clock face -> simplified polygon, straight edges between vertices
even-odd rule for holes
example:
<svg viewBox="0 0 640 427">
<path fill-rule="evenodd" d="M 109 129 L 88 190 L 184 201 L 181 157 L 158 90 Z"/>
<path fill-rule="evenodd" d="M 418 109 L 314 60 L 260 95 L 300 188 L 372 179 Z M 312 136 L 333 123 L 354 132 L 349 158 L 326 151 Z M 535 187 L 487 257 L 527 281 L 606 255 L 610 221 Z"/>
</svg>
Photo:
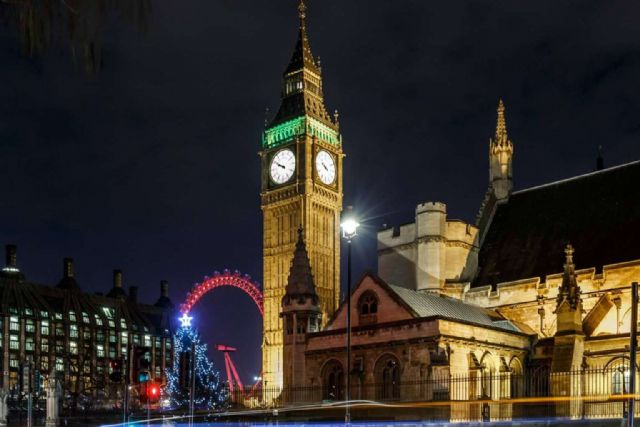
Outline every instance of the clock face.
<svg viewBox="0 0 640 427">
<path fill-rule="evenodd" d="M 289 149 L 282 149 L 273 156 L 270 166 L 270 176 L 274 183 L 278 184 L 282 184 L 288 181 L 294 174 L 296 163 L 295 154 Z"/>
<path fill-rule="evenodd" d="M 336 174 L 335 162 L 333 157 L 328 152 L 324 150 L 320 150 L 317 154 L 315 163 L 316 169 L 318 176 L 323 183 L 328 185 L 332 184 L 335 180 Z"/>
</svg>

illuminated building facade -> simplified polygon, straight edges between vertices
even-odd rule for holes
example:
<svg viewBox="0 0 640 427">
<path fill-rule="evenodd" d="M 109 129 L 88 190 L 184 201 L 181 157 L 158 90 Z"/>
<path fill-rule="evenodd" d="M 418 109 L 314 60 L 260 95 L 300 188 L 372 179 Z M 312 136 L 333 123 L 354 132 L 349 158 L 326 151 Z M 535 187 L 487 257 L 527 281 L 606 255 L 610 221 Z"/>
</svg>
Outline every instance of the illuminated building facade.
<svg viewBox="0 0 640 427">
<path fill-rule="evenodd" d="M 132 353 L 134 348 L 145 347 L 149 349 L 151 378 L 161 382 L 165 381 L 165 369 L 171 366 L 173 354 L 172 329 L 173 305 L 168 295 L 168 284 L 162 281 L 160 296 L 154 306 L 137 302 L 137 288 L 132 286 L 127 294 L 123 287 L 122 274 L 118 269 L 114 271 L 113 288 L 105 295 L 83 293 L 75 277 L 73 260 L 69 258 L 64 259 L 62 280 L 54 287 L 29 282 L 18 266 L 15 246 L 8 244 L 6 265 L 0 272 L 0 365 L 2 369 L 0 387 L 13 392 L 20 391 L 20 366 L 28 361 L 32 364 L 31 375 L 37 370 L 46 378 L 53 373 L 62 381 L 63 388 L 68 392 L 94 395 L 98 392 L 105 392 L 107 396 L 118 388 L 109 384 L 109 361 L 124 356 L 132 369 Z M 130 369 L 130 376 L 135 370 Z"/>
<path fill-rule="evenodd" d="M 514 144 L 507 134 L 504 103 L 499 102 L 496 135 L 489 142 L 489 185 L 475 225 L 447 218 L 447 209 L 444 203 L 428 202 L 417 205 L 415 222 L 378 232 L 378 274 L 366 273 L 351 294 L 352 356 L 350 367 L 346 359 L 346 304 L 342 304 L 321 331 L 312 329 L 313 292 L 292 292 L 283 301 L 282 315 L 287 319 L 307 319 L 306 327 L 285 330 L 285 365 L 292 368 L 289 385 L 313 388 L 302 398 L 315 401 L 344 399 L 346 376 L 352 375 L 352 398 L 383 400 L 451 400 L 446 417 L 451 420 L 506 419 L 525 416 L 526 407 L 515 403 L 519 397 L 557 397 L 543 413 L 569 417 L 619 417 L 625 412 L 619 397 L 629 390 L 630 283 L 640 281 L 640 185 L 640 161 L 604 169 L 601 157 L 594 172 L 515 192 L 512 185 Z M 284 399 L 295 400 L 295 392 L 290 390 Z M 295 368 L 304 365 L 304 374 Z"/>
<path fill-rule="evenodd" d="M 342 144 L 337 114 L 332 117 L 327 113 L 324 103 L 321 66 L 310 51 L 305 18 L 305 5 L 301 2 L 299 8 L 300 25 L 297 42 L 289 64 L 284 72 L 281 103 L 278 111 L 266 127 L 262 141 L 261 159 L 262 169 L 263 251 L 264 319 L 263 354 L 263 381 L 266 386 L 282 386 L 283 358 L 283 324 L 280 315 L 282 299 L 285 293 L 290 266 L 297 239 L 297 230 L 302 227 L 315 280 L 323 322 L 333 314 L 338 304 L 340 268 L 339 259 L 340 251 L 339 228 L 342 205 Z"/>
</svg>

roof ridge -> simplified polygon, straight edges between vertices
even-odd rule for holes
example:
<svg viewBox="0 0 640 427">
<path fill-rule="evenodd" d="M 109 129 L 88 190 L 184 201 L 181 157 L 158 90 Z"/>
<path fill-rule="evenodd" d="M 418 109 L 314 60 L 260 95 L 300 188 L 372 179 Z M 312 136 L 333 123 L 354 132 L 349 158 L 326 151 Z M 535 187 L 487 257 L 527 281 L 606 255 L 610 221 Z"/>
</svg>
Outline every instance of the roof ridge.
<svg viewBox="0 0 640 427">
<path fill-rule="evenodd" d="M 593 171 L 588 173 L 583 174 L 543 184 L 527 188 L 513 192 L 512 195 L 515 195 L 527 192 L 560 184 L 567 182 L 575 181 L 584 178 L 613 171 L 638 164 L 640 164 L 640 160 L 630 162 L 610 167 L 605 169 Z"/>
</svg>

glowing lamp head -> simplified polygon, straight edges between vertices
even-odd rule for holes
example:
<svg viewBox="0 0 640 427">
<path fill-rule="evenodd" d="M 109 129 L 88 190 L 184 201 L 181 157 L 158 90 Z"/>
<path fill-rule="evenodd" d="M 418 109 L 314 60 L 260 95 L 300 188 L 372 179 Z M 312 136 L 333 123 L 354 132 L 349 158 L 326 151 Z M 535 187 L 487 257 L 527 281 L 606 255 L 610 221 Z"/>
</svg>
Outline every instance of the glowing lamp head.
<svg viewBox="0 0 640 427">
<path fill-rule="evenodd" d="M 180 318 L 179 319 L 181 323 L 181 327 L 186 328 L 190 328 L 191 326 L 191 322 L 193 318 L 194 317 L 189 316 L 187 312 L 183 313 L 182 317 Z"/>
<path fill-rule="evenodd" d="M 350 240 L 357 235 L 357 229 L 360 225 L 354 218 L 350 217 L 343 221 L 341 225 L 343 238 L 349 239 Z"/>
</svg>

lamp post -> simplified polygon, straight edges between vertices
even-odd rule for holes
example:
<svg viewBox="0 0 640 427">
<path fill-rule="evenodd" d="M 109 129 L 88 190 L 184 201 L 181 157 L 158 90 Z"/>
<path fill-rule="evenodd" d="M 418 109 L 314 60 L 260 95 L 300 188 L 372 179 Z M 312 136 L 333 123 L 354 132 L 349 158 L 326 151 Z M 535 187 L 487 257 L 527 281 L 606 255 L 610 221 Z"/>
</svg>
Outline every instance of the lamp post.
<svg viewBox="0 0 640 427">
<path fill-rule="evenodd" d="M 350 407 L 351 375 L 351 301 L 350 297 L 351 291 L 351 247 L 352 239 L 357 236 L 357 230 L 359 223 L 349 214 L 341 224 L 342 236 L 347 242 L 347 291 L 346 295 L 347 309 L 347 313 L 346 317 L 347 323 L 347 352 L 346 375 L 347 380 L 345 398 L 346 402 L 345 423 L 349 424 L 351 420 Z"/>
</svg>

